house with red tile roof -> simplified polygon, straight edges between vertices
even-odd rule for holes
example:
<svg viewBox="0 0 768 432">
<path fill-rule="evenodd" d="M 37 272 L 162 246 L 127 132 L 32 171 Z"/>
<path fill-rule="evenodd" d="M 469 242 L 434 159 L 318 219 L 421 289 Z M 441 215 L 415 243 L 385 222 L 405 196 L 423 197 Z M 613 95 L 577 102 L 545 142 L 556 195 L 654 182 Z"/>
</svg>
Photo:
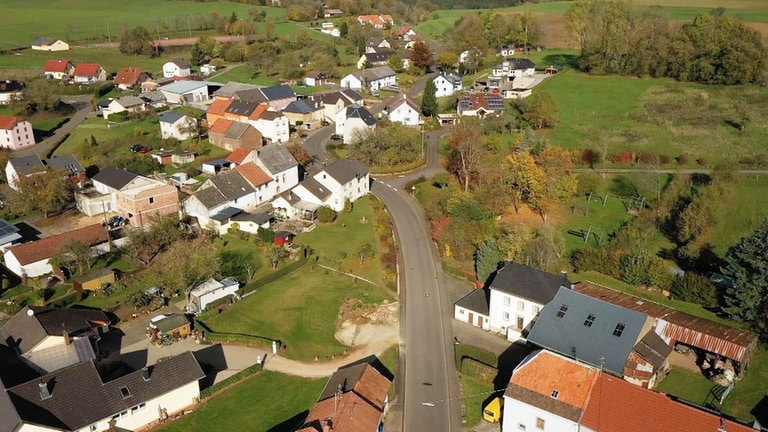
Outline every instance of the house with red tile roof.
<svg viewBox="0 0 768 432">
<path fill-rule="evenodd" d="M 239 148 L 243 148 L 251 150 L 263 146 L 263 136 L 257 129 L 247 122 L 241 122 L 225 119 L 220 119 L 209 128 L 208 133 L 210 143 L 226 150 L 233 151 Z"/>
<path fill-rule="evenodd" d="M 0 148 L 10 150 L 16 150 L 32 146 L 36 143 L 31 123 L 19 117 L 13 116 L 0 116 Z"/>
<path fill-rule="evenodd" d="M 100 223 L 89 226 L 39 240 L 10 247 L 4 254 L 4 258 L 6 267 L 20 277 L 36 277 L 50 273 L 54 270 L 49 261 L 64 245 L 73 240 L 83 241 L 90 246 L 95 253 L 103 253 L 107 251 L 102 248 L 95 247 L 108 241 L 108 232 Z"/>
<path fill-rule="evenodd" d="M 107 72 L 98 64 L 94 63 L 80 63 L 75 68 L 73 74 L 74 84 L 89 84 L 97 82 L 106 81 L 108 76 Z"/>
<path fill-rule="evenodd" d="M 391 15 L 386 14 L 384 15 L 364 15 L 358 16 L 357 20 L 360 25 L 370 25 L 376 29 L 383 29 L 394 24 L 394 21 Z"/>
<path fill-rule="evenodd" d="M 368 363 L 363 363 L 340 368 L 329 379 L 317 402 L 311 409 L 303 425 L 297 432 L 376 432 L 380 430 L 384 416 L 388 409 L 388 392 L 391 385 L 391 379 Z"/>
<path fill-rule="evenodd" d="M 51 59 L 46 62 L 43 73 L 44 77 L 48 79 L 58 79 L 56 80 L 69 79 L 74 74 L 75 67 L 68 59 Z"/>
<path fill-rule="evenodd" d="M 245 163 L 252 162 L 255 160 L 256 153 L 250 149 L 241 147 L 235 149 L 226 159 L 231 162 L 235 163 L 236 165 L 240 165 Z"/>
<path fill-rule="evenodd" d="M 462 93 L 458 98 L 457 109 L 458 115 L 465 116 L 484 117 L 490 114 L 498 113 L 504 110 L 505 106 L 504 100 L 500 94 L 496 93 Z"/>
<path fill-rule="evenodd" d="M 124 90 L 132 89 L 136 86 L 141 84 L 146 81 L 152 79 L 152 74 L 140 68 L 133 66 L 128 66 L 117 73 L 115 79 L 115 83 L 119 89 Z"/>
</svg>

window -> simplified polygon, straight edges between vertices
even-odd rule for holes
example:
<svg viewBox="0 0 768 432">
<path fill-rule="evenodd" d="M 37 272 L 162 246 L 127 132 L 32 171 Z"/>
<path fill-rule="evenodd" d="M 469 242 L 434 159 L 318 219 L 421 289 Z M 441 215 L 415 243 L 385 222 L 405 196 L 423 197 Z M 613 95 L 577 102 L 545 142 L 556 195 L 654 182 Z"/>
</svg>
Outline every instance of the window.
<svg viewBox="0 0 768 432">
<path fill-rule="evenodd" d="M 551 394 L 551 397 L 555 399 L 557 399 L 559 395 L 559 391 L 557 390 L 553 390 Z"/>
<path fill-rule="evenodd" d="M 536 421 L 536 425 L 537 429 L 543 430 L 545 427 L 545 420 L 541 418 L 537 418 Z"/>
<path fill-rule="evenodd" d="M 508 296 L 504 296 L 504 305 L 506 306 L 510 306 L 511 304 L 511 298 Z"/>
<path fill-rule="evenodd" d="M 538 315 L 540 311 L 540 307 L 538 306 L 533 306 L 533 311 L 534 315 Z"/>
<path fill-rule="evenodd" d="M 525 309 L 525 302 L 521 300 L 519 300 L 517 304 L 517 310 L 520 311 L 524 311 Z"/>
<path fill-rule="evenodd" d="M 564 304 L 560 306 L 560 308 L 556 315 L 559 318 L 563 318 L 566 313 L 568 309 L 568 306 Z"/>
<path fill-rule="evenodd" d="M 526 426 L 525 425 L 520 423 L 521 424 L 517 424 L 519 425 L 517 426 L 519 430 L 524 431 L 526 430 Z"/>
<path fill-rule="evenodd" d="M 625 328 L 625 324 L 621 323 L 618 323 L 615 328 L 613 332 L 613 335 L 617 337 L 620 337 L 622 334 Z"/>
<path fill-rule="evenodd" d="M 509 321 L 510 319 L 510 314 L 508 312 L 504 312 L 503 315 L 503 320 L 505 321 Z"/>
<path fill-rule="evenodd" d="M 128 387 L 121 387 L 120 390 L 121 394 L 124 399 L 130 397 L 131 397 L 131 393 Z"/>
<path fill-rule="evenodd" d="M 98 423 L 96 424 L 91 424 L 89 428 L 90 432 L 95 432 L 99 431 L 99 428 Z"/>
<path fill-rule="evenodd" d="M 594 322 L 596 317 L 593 314 L 589 314 L 583 324 L 587 327 L 591 327 L 592 326 Z"/>
<path fill-rule="evenodd" d="M 465 310 L 464 309 L 460 309 L 459 312 L 460 315 L 464 315 L 465 314 Z"/>
<path fill-rule="evenodd" d="M 150 197 L 149 199 L 149 203 L 152 204 L 155 202 L 154 197 Z"/>
</svg>

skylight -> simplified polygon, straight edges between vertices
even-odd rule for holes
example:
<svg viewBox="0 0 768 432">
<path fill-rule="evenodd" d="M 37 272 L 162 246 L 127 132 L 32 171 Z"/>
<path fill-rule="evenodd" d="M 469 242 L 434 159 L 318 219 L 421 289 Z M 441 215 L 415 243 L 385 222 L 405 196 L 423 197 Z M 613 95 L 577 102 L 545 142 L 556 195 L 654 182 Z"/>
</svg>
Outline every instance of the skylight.
<svg viewBox="0 0 768 432">
<path fill-rule="evenodd" d="M 559 318 L 563 318 L 566 313 L 568 309 L 568 305 L 563 304 L 560 308 L 556 315 Z"/>
<path fill-rule="evenodd" d="M 595 315 L 591 314 L 589 314 L 584 322 L 584 326 L 591 327 L 593 324 L 596 318 Z"/>
<path fill-rule="evenodd" d="M 130 397 L 131 397 L 131 393 L 128 387 L 121 387 L 120 390 L 121 394 L 124 399 Z"/>
<path fill-rule="evenodd" d="M 623 323 L 618 323 L 615 328 L 613 332 L 613 335 L 617 337 L 620 337 L 622 334 L 625 328 L 625 324 Z"/>
<path fill-rule="evenodd" d="M 559 395 L 559 391 L 557 390 L 553 390 L 551 394 L 551 397 L 555 399 L 557 399 Z"/>
</svg>

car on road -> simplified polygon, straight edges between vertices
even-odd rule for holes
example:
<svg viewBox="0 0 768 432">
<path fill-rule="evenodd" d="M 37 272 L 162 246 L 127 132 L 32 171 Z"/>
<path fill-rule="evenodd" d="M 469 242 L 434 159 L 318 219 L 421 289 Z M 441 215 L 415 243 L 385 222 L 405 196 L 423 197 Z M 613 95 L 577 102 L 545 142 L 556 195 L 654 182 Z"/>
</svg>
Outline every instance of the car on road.
<svg viewBox="0 0 768 432">
<path fill-rule="evenodd" d="M 333 134 L 330 139 L 335 142 L 341 142 L 343 141 L 343 137 L 342 136 L 337 134 Z"/>
</svg>

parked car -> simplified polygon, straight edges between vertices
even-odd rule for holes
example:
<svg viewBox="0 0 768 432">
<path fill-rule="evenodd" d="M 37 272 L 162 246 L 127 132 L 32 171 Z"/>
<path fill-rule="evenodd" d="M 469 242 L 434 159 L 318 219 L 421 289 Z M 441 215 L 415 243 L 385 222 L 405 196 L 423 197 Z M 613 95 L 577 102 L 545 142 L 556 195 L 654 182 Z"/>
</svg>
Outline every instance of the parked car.
<svg viewBox="0 0 768 432">
<path fill-rule="evenodd" d="M 390 85 L 389 88 L 392 89 L 396 90 L 400 89 L 399 85 L 393 84 L 394 85 Z"/>
<path fill-rule="evenodd" d="M 128 223 L 128 219 L 120 215 L 115 215 L 110 218 L 106 223 L 107 227 L 112 229 L 119 228 L 124 226 Z"/>
<path fill-rule="evenodd" d="M 144 146 L 140 144 L 136 144 L 130 147 L 130 151 L 134 153 L 139 152 L 140 152 L 143 147 L 144 149 Z"/>
<path fill-rule="evenodd" d="M 143 147 L 138 151 L 143 154 L 151 152 L 154 149 L 151 147 Z"/>
<path fill-rule="evenodd" d="M 342 136 L 337 134 L 333 134 L 331 137 L 331 141 L 337 142 L 341 142 L 343 141 L 343 137 Z"/>
</svg>

